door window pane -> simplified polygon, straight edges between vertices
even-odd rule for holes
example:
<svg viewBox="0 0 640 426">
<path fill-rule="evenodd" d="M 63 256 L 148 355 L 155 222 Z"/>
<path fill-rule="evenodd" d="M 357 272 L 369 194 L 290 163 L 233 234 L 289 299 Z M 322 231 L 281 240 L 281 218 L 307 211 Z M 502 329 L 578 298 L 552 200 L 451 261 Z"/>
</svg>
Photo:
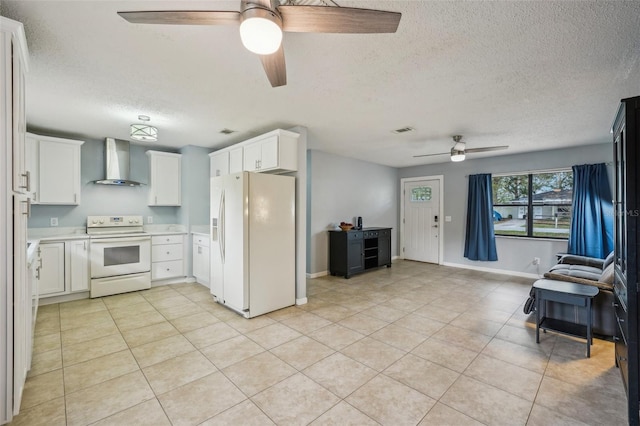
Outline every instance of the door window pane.
<svg viewBox="0 0 640 426">
<path fill-rule="evenodd" d="M 427 186 L 412 188 L 411 193 L 411 202 L 422 202 L 431 200 L 432 188 Z"/>
</svg>

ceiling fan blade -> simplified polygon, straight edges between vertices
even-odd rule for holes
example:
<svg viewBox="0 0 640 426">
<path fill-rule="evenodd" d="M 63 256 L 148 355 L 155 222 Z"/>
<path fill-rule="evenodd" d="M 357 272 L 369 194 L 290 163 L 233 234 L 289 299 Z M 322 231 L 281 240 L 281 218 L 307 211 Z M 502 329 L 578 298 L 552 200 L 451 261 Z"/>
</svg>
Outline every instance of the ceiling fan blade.
<svg viewBox="0 0 640 426">
<path fill-rule="evenodd" d="M 277 87 L 286 85 L 286 72 L 284 52 L 282 46 L 274 53 L 270 55 L 259 55 L 261 59 L 263 66 L 272 87 Z"/>
<path fill-rule="evenodd" d="M 294 32 L 335 33 L 395 33 L 401 17 L 401 13 L 367 9 L 323 6 L 294 6 L 282 5 L 277 8 L 283 19 L 283 31 Z"/>
<path fill-rule="evenodd" d="M 484 152 L 502 150 L 509 148 L 509 146 L 496 146 L 492 147 L 484 147 L 474 148 L 464 149 L 465 153 L 473 153 Z"/>
<path fill-rule="evenodd" d="M 238 25 L 240 22 L 241 13 L 236 11 L 131 11 L 129 12 L 117 12 L 121 17 L 131 23 L 142 24 L 161 24 L 184 25 Z"/>
<path fill-rule="evenodd" d="M 422 157 L 434 156 L 441 155 L 450 155 L 450 152 L 445 152 L 443 153 L 426 154 L 420 155 L 416 155 L 412 156 L 415 158 Z"/>
</svg>

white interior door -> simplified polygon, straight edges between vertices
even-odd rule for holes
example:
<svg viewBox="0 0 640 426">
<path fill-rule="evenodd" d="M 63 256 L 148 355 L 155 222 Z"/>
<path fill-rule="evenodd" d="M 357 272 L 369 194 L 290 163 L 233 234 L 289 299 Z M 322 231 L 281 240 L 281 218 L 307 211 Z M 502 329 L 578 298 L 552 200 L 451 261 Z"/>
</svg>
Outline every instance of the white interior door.
<svg viewBox="0 0 640 426">
<path fill-rule="evenodd" d="M 405 182 L 403 190 L 404 198 L 404 241 L 403 254 L 405 259 L 433 263 L 439 263 L 439 248 L 440 226 L 442 219 L 440 215 L 440 179 L 412 181 Z"/>
</svg>

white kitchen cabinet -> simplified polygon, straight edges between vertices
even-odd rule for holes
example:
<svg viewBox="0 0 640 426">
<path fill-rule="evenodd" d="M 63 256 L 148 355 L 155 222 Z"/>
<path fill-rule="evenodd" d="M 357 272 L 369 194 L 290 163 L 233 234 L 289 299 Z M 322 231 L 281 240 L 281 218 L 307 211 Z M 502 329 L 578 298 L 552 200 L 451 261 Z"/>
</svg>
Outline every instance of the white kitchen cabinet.
<svg viewBox="0 0 640 426">
<path fill-rule="evenodd" d="M 205 236 L 193 234 L 193 275 L 198 283 L 209 286 L 210 261 L 209 250 L 209 238 Z"/>
<path fill-rule="evenodd" d="M 25 60 L 18 52 L 14 52 L 11 64 L 13 69 L 8 75 L 12 85 L 12 89 L 10 95 L 13 102 L 12 126 L 13 174 L 13 191 L 21 193 L 27 193 L 31 191 L 31 184 L 30 173 L 26 164 L 25 144 L 26 126 L 25 99 L 25 77 L 26 67 Z M 14 41 L 14 49 L 20 48 Z"/>
<path fill-rule="evenodd" d="M 225 150 L 221 152 L 215 152 L 210 154 L 210 177 L 222 176 L 229 174 L 229 154 L 230 154 L 228 150 Z"/>
<path fill-rule="evenodd" d="M 150 173 L 149 180 L 149 193 L 148 206 L 181 206 L 181 154 L 170 153 L 157 151 L 146 151 L 150 161 L 149 168 Z"/>
<path fill-rule="evenodd" d="M 42 268 L 40 272 L 39 289 L 40 297 L 48 297 L 79 292 L 88 292 L 90 288 L 90 272 L 89 239 L 75 239 L 58 242 L 42 242 L 40 246 L 42 263 Z"/>
<path fill-rule="evenodd" d="M 79 205 L 81 192 L 81 146 L 83 141 L 59 138 L 32 134 L 28 133 L 26 137 L 26 163 L 31 175 L 31 189 L 35 204 L 72 205 Z"/>
<path fill-rule="evenodd" d="M 180 234 L 172 234 L 170 235 L 156 235 L 152 236 L 151 271 L 151 280 L 160 280 L 185 276 L 184 271 L 184 235 Z"/>
<path fill-rule="evenodd" d="M 42 265 L 40 273 L 39 288 L 39 293 L 41 297 L 64 293 L 65 289 L 65 242 L 53 242 L 51 243 L 40 243 L 40 249 L 41 261 Z"/>
<path fill-rule="evenodd" d="M 243 171 L 243 147 L 237 147 L 229 150 L 229 173 L 237 173 Z"/>
<path fill-rule="evenodd" d="M 244 171 L 283 173 L 297 170 L 297 140 L 299 135 L 295 133 L 282 130 L 276 130 L 265 135 L 244 145 L 243 157 Z"/>
<path fill-rule="evenodd" d="M 68 253 L 69 265 L 69 272 L 66 276 L 67 280 L 67 286 L 70 293 L 90 290 L 90 275 L 89 240 L 75 240 L 66 242 L 65 252 Z"/>
</svg>

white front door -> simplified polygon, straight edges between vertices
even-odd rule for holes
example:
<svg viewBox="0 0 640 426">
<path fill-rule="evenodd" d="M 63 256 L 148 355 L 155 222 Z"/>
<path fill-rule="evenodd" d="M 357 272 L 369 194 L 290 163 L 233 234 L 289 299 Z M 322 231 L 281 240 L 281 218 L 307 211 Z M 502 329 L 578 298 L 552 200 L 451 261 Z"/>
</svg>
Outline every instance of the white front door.
<svg viewBox="0 0 640 426">
<path fill-rule="evenodd" d="M 439 241 L 442 218 L 440 218 L 440 180 L 435 179 L 431 180 L 409 181 L 404 183 L 403 191 L 404 197 L 404 241 L 403 254 L 405 259 L 433 263 L 439 263 Z"/>
</svg>

